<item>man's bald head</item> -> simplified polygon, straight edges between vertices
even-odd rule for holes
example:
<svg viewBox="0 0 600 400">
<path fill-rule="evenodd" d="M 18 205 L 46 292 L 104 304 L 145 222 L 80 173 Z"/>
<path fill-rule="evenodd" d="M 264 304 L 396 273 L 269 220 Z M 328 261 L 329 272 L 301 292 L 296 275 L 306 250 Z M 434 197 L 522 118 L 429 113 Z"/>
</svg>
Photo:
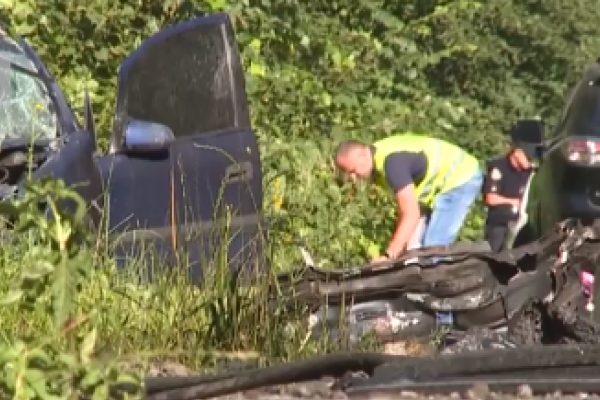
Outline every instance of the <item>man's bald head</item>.
<svg viewBox="0 0 600 400">
<path fill-rule="evenodd" d="M 345 157 L 351 152 L 358 149 L 362 149 L 368 147 L 367 144 L 357 140 L 346 140 L 339 143 L 336 147 L 335 151 L 335 155 L 336 161 L 340 157 Z"/>
<path fill-rule="evenodd" d="M 371 176 L 373 169 L 373 155 L 370 146 L 363 142 L 356 140 L 346 140 L 339 143 L 336 147 L 334 153 L 335 163 L 337 168 L 351 177 L 354 182 L 358 178 L 367 179 Z"/>
</svg>

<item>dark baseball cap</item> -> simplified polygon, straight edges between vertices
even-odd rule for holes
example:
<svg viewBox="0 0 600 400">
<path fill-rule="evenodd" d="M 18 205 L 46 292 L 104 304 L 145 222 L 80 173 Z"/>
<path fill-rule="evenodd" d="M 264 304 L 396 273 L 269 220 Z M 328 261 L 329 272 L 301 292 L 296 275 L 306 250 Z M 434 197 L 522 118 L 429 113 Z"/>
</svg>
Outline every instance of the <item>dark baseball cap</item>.
<svg viewBox="0 0 600 400">
<path fill-rule="evenodd" d="M 510 128 L 509 131 L 513 147 L 522 149 L 530 160 L 537 159 L 541 157 L 543 149 L 545 127 L 543 122 L 538 119 L 522 119 L 513 123 Z"/>
</svg>

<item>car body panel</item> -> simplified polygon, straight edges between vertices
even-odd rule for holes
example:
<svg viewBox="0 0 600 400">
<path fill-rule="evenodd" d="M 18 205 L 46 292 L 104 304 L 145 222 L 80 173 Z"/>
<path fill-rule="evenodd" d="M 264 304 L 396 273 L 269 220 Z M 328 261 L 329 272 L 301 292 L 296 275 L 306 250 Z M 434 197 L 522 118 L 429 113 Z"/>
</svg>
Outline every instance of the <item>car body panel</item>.
<svg viewBox="0 0 600 400">
<path fill-rule="evenodd" d="M 151 243 L 164 265 L 176 262 L 191 266 L 191 275 L 195 282 L 200 279 L 202 270 L 214 256 L 215 251 L 223 249 L 226 238 L 222 232 L 212 232 L 228 211 L 233 221 L 229 235 L 228 256 L 231 268 L 249 267 L 262 252 L 261 212 L 263 199 L 260 155 L 256 135 L 251 131 L 243 72 L 232 28 L 227 14 L 216 14 L 175 25 L 164 29 L 145 41 L 124 62 L 119 73 L 115 124 L 110 153 L 98 160 L 108 195 L 109 232 L 119 238 L 118 259 L 139 257 L 139 249 Z M 126 152 L 123 132 L 123 123 L 131 118 L 163 124 L 172 129 L 177 139 L 164 151 L 142 154 Z"/>
<path fill-rule="evenodd" d="M 31 176 L 35 180 L 52 177 L 61 179 L 64 183 L 81 196 L 88 206 L 88 221 L 95 227 L 100 226 L 102 217 L 103 199 L 103 184 L 98 167 L 93 157 L 96 145 L 94 136 L 90 132 L 79 130 L 70 134 L 62 144 Z M 63 207 L 69 207 L 69 203 L 64 203 Z"/>
<path fill-rule="evenodd" d="M 587 167 L 574 165 L 568 162 L 562 150 L 562 145 L 568 140 L 574 138 L 600 138 L 600 87 L 597 83 L 600 78 L 600 64 L 595 63 L 586 68 L 580 79 L 571 89 L 566 99 L 558 124 L 546 140 L 544 154 L 533 182 L 528 202 L 528 209 L 530 224 L 528 228 L 532 235 L 527 237 L 528 241 L 539 237 L 562 220 L 573 217 L 581 220 L 586 223 L 600 218 L 600 167 Z"/>
<path fill-rule="evenodd" d="M 40 141 L 36 138 L 11 139 L 2 142 L 2 151 L 14 151 L 21 148 L 25 150 L 30 144 L 32 139 L 46 153 L 44 162 L 33 172 L 31 177 L 35 180 L 51 177 L 60 179 L 73 190 L 78 193 L 89 206 L 88 221 L 95 225 L 100 223 L 102 203 L 102 191 L 103 187 L 100 172 L 93 157 L 96 147 L 96 139 L 93 133 L 82 129 L 78 123 L 62 91 L 42 61 L 33 49 L 25 41 L 21 40 L 20 47 L 24 58 L 28 59 L 32 65 L 20 64 L 28 67 L 18 71 L 28 74 L 22 76 L 21 82 L 26 83 L 27 79 L 37 80 L 37 84 L 43 85 L 48 97 L 48 104 L 36 105 L 55 114 L 56 130 L 56 137 L 48 137 L 47 133 Z M 38 94 L 34 97 L 37 104 L 42 101 Z M 61 206 L 70 207 L 70 203 L 66 202 Z M 45 125 L 46 130 L 50 125 Z"/>
</svg>

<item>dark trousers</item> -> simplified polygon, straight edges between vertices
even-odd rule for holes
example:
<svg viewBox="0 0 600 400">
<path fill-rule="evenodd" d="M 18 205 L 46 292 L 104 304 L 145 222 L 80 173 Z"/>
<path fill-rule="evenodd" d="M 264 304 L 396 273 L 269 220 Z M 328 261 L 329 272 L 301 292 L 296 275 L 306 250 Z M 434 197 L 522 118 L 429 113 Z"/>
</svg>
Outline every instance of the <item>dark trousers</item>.
<svg viewBox="0 0 600 400">
<path fill-rule="evenodd" d="M 487 223 L 485 227 L 485 239 L 490 245 L 491 249 L 495 252 L 499 252 L 505 249 L 503 245 L 509 231 L 507 223 L 503 225 L 499 224 L 491 224 Z M 519 269 L 516 267 L 512 267 L 508 266 L 507 268 L 498 268 L 493 271 L 497 279 L 503 284 L 507 284 L 510 280 L 513 277 L 518 273 Z"/>
<path fill-rule="evenodd" d="M 507 224 L 502 225 L 498 224 L 491 224 L 487 223 L 485 227 L 485 240 L 490 244 L 491 248 L 494 252 L 499 252 L 504 250 L 504 242 L 506 238 L 508 233 L 508 229 Z"/>
</svg>

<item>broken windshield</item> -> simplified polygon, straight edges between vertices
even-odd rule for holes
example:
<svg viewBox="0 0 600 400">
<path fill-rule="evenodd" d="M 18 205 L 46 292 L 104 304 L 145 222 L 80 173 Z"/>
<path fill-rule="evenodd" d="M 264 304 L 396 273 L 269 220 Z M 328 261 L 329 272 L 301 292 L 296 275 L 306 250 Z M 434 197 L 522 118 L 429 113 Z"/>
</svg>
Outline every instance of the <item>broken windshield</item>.
<svg viewBox="0 0 600 400">
<path fill-rule="evenodd" d="M 57 137 L 57 125 L 55 116 L 51 108 L 51 101 L 42 81 L 36 77 L 37 72 L 32 62 L 27 58 L 22 50 L 15 41 L 8 37 L 0 34 L 0 142 L 9 139 L 39 140 L 50 139 Z"/>
</svg>

